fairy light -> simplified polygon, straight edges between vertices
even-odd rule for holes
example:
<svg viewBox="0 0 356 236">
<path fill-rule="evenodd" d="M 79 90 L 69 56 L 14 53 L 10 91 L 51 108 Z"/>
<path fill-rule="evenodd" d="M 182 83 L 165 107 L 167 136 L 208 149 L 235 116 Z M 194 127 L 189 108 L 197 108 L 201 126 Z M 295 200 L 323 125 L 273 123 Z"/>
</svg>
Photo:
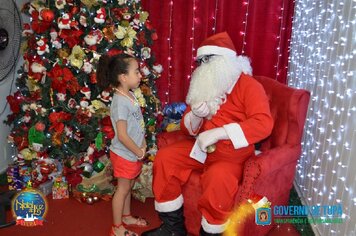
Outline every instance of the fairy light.
<svg viewBox="0 0 356 236">
<path fill-rule="evenodd" d="M 216 0 L 215 3 L 215 9 L 213 19 L 214 23 L 213 24 L 212 31 L 214 35 L 216 32 L 217 15 L 218 11 L 218 6 L 219 0 Z"/>
<path fill-rule="evenodd" d="M 240 31 L 240 36 L 241 34 L 243 38 L 242 43 L 242 47 L 241 54 L 244 54 L 245 50 L 246 40 L 247 22 L 248 21 L 249 5 L 249 1 L 249 0 L 242 3 L 245 8 L 246 6 L 246 11 L 245 18 L 243 22 L 244 26 L 244 31 Z"/>
<path fill-rule="evenodd" d="M 194 45 L 195 41 L 194 39 L 195 35 L 195 22 L 197 21 L 196 16 L 196 11 L 197 7 L 196 4 L 196 0 L 193 0 L 193 11 L 192 28 L 192 37 L 190 38 L 192 46 L 192 51 L 191 64 L 190 69 L 191 67 L 191 73 L 189 74 L 192 74 L 194 66 L 193 64 L 194 62 L 195 50 L 196 50 Z M 188 75 L 188 79 L 190 79 L 190 75 Z"/>
<path fill-rule="evenodd" d="M 346 4 L 342 2 L 300 0 L 296 2 L 290 51 L 288 78 L 290 86 L 306 89 L 312 93 L 302 143 L 303 147 L 302 154 L 297 166 L 296 184 L 302 197 L 308 205 L 314 205 L 318 203 L 329 205 L 343 204 L 343 224 L 319 224 L 312 226 L 322 235 L 328 234 L 335 235 L 354 235 L 356 229 L 354 224 L 348 220 L 356 210 L 356 200 L 354 193 L 356 186 L 352 166 L 356 165 L 352 148 L 355 138 L 355 118 L 355 107 L 352 103 L 355 99 L 356 92 L 352 89 L 356 87 L 355 69 L 356 71 L 356 42 L 353 37 L 356 21 L 356 0 L 350 1 Z"/>
<path fill-rule="evenodd" d="M 172 47 L 171 43 L 172 31 L 172 23 L 173 17 L 172 19 L 173 11 L 173 0 L 169 2 L 170 7 L 169 12 L 170 10 L 169 17 L 169 35 L 167 39 L 168 43 L 168 59 L 167 57 L 168 64 L 167 77 L 168 83 L 168 87 L 166 93 L 166 98 L 165 105 L 166 105 L 170 102 L 170 98 L 169 93 L 171 85 L 171 71 L 172 67 L 171 62 L 171 53 Z"/>
<path fill-rule="evenodd" d="M 284 15 L 285 9 L 284 11 L 285 4 L 284 6 L 285 2 L 286 1 L 282 1 L 281 13 L 279 17 L 280 21 L 280 25 L 279 36 L 277 36 L 278 41 L 278 45 L 276 51 L 277 49 L 277 62 L 275 66 L 276 70 L 276 81 L 279 76 L 279 66 L 281 55 L 282 57 L 281 50 L 281 37 L 285 30 L 284 21 Z"/>
</svg>

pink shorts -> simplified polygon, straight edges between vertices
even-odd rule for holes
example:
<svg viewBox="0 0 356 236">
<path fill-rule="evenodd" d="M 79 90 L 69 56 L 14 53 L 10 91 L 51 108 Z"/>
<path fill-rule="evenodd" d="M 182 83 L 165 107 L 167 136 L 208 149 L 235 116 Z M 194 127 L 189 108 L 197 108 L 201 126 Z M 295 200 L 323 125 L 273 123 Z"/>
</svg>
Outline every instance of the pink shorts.
<svg viewBox="0 0 356 236">
<path fill-rule="evenodd" d="M 114 177 L 120 178 L 133 179 L 137 177 L 140 173 L 142 168 L 142 162 L 138 161 L 136 162 L 132 162 L 127 160 L 122 157 L 111 151 L 110 152 L 110 159 L 113 167 Z"/>
</svg>

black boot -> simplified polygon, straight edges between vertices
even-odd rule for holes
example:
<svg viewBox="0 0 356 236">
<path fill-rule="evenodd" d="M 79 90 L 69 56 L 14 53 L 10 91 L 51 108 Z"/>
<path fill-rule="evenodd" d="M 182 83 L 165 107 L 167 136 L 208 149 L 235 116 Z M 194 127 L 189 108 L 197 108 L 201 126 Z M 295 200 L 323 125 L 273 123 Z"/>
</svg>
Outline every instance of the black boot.
<svg viewBox="0 0 356 236">
<path fill-rule="evenodd" d="M 159 228 L 156 228 L 149 231 L 147 231 L 141 234 L 143 236 L 186 236 L 187 232 L 184 221 L 183 209 L 183 205 L 181 208 L 175 211 L 171 212 L 158 212 L 160 218 L 163 222 Z"/>
<path fill-rule="evenodd" d="M 199 236 L 220 236 L 223 234 L 221 233 L 214 234 L 212 233 L 208 233 L 204 231 L 203 227 L 200 228 Z"/>
</svg>

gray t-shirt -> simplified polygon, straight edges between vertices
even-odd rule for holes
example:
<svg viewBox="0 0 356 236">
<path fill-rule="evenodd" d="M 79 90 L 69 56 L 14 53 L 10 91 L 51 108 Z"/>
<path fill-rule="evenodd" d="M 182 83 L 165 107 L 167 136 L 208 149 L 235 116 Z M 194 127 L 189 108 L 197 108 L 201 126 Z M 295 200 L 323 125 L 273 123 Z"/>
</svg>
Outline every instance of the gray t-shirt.
<svg viewBox="0 0 356 236">
<path fill-rule="evenodd" d="M 116 94 L 114 94 L 111 105 L 110 109 L 110 113 L 111 119 L 115 133 L 115 137 L 113 138 L 111 143 L 110 150 L 127 160 L 134 162 L 138 161 L 137 160 L 137 156 L 124 146 L 118 139 L 118 134 L 116 124 L 118 120 L 127 120 L 127 133 L 130 138 L 140 147 L 141 147 L 145 135 L 144 130 L 144 122 L 140 107 L 139 106 L 137 100 L 135 104 L 127 97 Z"/>
</svg>

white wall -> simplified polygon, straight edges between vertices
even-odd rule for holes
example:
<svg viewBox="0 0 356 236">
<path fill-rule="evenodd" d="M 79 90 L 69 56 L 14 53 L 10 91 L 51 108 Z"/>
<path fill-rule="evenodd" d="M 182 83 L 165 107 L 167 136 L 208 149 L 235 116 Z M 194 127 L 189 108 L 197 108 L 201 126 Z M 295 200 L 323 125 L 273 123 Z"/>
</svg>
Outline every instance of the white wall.
<svg viewBox="0 0 356 236">
<path fill-rule="evenodd" d="M 320 235 L 356 235 L 356 129 L 356 95 L 356 0 L 348 0 L 342 1 L 330 0 L 318 1 L 298 0 L 296 6 L 293 27 L 293 31 L 289 69 L 289 85 L 295 87 L 304 88 L 312 92 L 303 141 L 303 153 L 297 169 L 295 184 L 304 203 L 308 205 L 331 205 L 342 204 L 344 223 L 340 224 L 319 224 L 313 225 L 314 232 Z"/>
<path fill-rule="evenodd" d="M 15 152 L 15 148 L 10 147 L 12 146 L 7 142 L 7 137 L 10 131 L 10 127 L 3 123 L 7 116 L 11 112 L 8 105 L 3 115 L 0 116 L 0 173 L 3 173 L 6 169 L 8 165 L 12 160 L 12 156 L 13 156 Z M 16 71 L 23 62 L 21 54 L 19 60 L 17 64 L 17 68 L 0 84 L 0 112 L 2 112 L 6 104 L 6 97 L 10 94 L 11 82 L 14 76 L 16 81 L 17 75 Z M 22 5 L 28 1 L 24 0 L 15 0 L 16 4 L 18 5 L 19 9 L 21 9 Z M 27 22 L 29 21 L 28 17 L 22 15 L 23 22 Z M 12 93 L 16 91 L 15 80 L 12 89 Z"/>
</svg>

